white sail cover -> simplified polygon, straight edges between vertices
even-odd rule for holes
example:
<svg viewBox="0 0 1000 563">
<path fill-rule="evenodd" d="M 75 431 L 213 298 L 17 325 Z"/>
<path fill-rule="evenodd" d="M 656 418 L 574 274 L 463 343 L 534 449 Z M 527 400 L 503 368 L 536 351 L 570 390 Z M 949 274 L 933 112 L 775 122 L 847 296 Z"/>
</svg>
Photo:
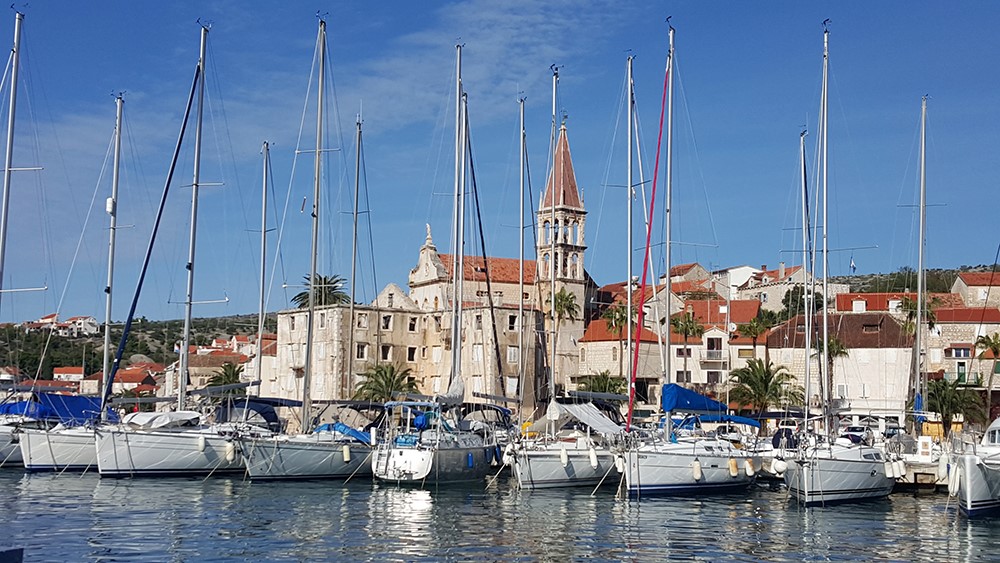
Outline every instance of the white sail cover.
<svg viewBox="0 0 1000 563">
<path fill-rule="evenodd" d="M 131 413 L 125 416 L 122 422 L 136 428 L 149 429 L 158 429 L 197 425 L 200 420 L 200 413 L 193 411 L 178 411 L 174 412 L 141 412 Z"/>
<path fill-rule="evenodd" d="M 573 404 L 562 404 L 553 402 L 549 405 L 545 417 L 535 422 L 525 430 L 529 432 L 544 432 L 548 424 L 555 422 L 554 426 L 558 429 L 566 424 L 569 420 L 574 419 L 587 425 L 596 432 L 607 435 L 612 435 L 621 432 L 621 428 L 591 403 Z M 555 415 L 556 419 L 550 418 Z"/>
</svg>

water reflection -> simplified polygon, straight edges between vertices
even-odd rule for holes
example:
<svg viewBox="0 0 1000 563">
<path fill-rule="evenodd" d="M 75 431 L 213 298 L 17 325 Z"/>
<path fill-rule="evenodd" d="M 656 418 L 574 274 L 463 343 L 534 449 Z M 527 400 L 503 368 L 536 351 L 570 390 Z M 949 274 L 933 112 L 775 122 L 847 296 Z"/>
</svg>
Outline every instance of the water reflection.
<svg viewBox="0 0 1000 563">
<path fill-rule="evenodd" d="M 399 560 L 483 559 L 488 560 L 659 560 L 670 558 L 737 561 L 866 560 L 931 561 L 992 559 L 1000 546 L 996 520 L 968 520 L 960 516 L 945 495 L 892 495 L 888 501 L 805 509 L 788 502 L 784 492 L 761 489 L 746 495 L 729 495 L 703 499 L 667 498 L 628 502 L 614 498 L 613 490 L 522 491 L 503 478 L 490 486 L 429 491 L 359 482 L 248 483 L 238 479 L 101 480 L 95 475 L 31 475 L 0 471 L 0 509 L 4 512 L 8 542 L 25 547 L 28 561 L 116 560 L 169 561 L 237 559 L 278 561 L 358 559 Z"/>
</svg>

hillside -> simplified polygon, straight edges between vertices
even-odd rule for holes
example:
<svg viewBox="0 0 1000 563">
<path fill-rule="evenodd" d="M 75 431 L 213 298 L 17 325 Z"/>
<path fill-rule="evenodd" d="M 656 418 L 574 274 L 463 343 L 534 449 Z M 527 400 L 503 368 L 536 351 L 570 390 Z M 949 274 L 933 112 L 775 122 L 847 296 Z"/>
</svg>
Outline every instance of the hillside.
<svg viewBox="0 0 1000 563">
<path fill-rule="evenodd" d="M 862 292 L 866 293 L 879 292 L 915 291 L 917 283 L 916 273 L 914 269 L 906 267 L 895 272 L 884 274 L 863 274 L 847 276 L 837 276 L 829 278 L 831 283 L 849 284 L 852 292 Z M 941 292 L 950 292 L 951 288 L 959 273 L 964 272 L 981 272 L 1000 271 L 1000 265 L 984 265 L 974 266 L 962 266 L 956 269 L 927 269 L 926 274 L 926 291 L 934 293 Z"/>
</svg>

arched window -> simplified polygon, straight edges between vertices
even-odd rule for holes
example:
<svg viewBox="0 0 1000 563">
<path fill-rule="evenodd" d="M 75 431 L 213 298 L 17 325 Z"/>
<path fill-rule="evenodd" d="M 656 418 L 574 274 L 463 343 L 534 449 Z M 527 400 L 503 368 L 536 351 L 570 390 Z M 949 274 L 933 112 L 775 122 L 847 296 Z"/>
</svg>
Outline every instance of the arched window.
<svg viewBox="0 0 1000 563">
<path fill-rule="evenodd" d="M 617 361 L 618 359 L 618 349 L 613 347 L 611 350 L 611 357 L 612 361 Z"/>
<path fill-rule="evenodd" d="M 542 228 L 540 244 L 545 245 L 550 243 L 551 227 L 550 221 L 545 220 L 542 225 Z"/>
<path fill-rule="evenodd" d="M 582 277 L 578 267 L 580 267 L 579 260 L 579 255 L 575 252 L 571 257 L 571 264 L 569 277 L 578 278 Z"/>
</svg>

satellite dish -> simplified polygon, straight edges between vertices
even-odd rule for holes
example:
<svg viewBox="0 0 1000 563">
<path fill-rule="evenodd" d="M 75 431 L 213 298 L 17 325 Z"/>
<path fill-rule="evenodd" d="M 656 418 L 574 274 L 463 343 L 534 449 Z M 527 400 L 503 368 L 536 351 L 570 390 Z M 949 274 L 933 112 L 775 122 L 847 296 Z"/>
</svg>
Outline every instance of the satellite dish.
<svg viewBox="0 0 1000 563">
<path fill-rule="evenodd" d="M 736 323 L 730 322 L 729 325 L 729 333 L 733 333 L 737 332 L 738 327 L 737 327 Z"/>
</svg>

